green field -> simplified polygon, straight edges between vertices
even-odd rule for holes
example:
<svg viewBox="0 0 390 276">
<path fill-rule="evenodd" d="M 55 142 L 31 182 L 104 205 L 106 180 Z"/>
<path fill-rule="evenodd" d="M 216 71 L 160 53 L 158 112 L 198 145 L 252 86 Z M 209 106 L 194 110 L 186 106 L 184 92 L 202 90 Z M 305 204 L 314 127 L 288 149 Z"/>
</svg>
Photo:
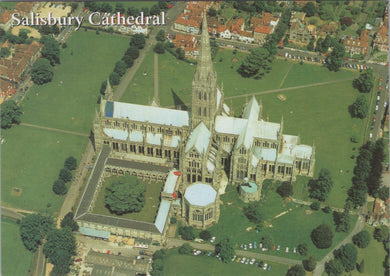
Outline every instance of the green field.
<svg viewBox="0 0 390 276">
<path fill-rule="evenodd" d="M 249 244 L 255 241 L 259 244 L 261 237 L 266 234 L 271 235 L 276 246 L 280 245 L 282 249 L 279 251 L 270 250 L 267 254 L 296 259 L 304 259 L 298 254 L 292 254 L 293 248 L 304 242 L 308 243 L 309 249 L 308 256 L 315 255 L 319 261 L 329 252 L 329 249 L 320 250 L 315 247 L 310 238 L 311 231 L 320 224 L 325 223 L 331 226 L 334 232 L 333 219 L 332 214 L 327 214 L 322 211 L 312 211 L 308 208 L 291 202 L 285 202 L 275 191 L 276 186 L 270 186 L 267 190 L 267 194 L 261 202 L 261 210 L 265 217 L 265 228 L 257 234 L 254 226 L 243 214 L 242 209 L 245 205 L 238 197 L 236 190 L 230 186 L 225 195 L 221 196 L 222 201 L 220 218 L 218 224 L 209 228 L 213 237 L 222 238 L 222 233 L 231 239 L 237 248 L 242 244 Z M 333 239 L 333 247 L 347 235 L 344 233 L 336 233 Z M 356 221 L 356 217 L 352 217 L 351 222 L 352 228 Z M 262 252 L 259 248 L 250 250 L 257 252 Z M 284 251 L 287 246 L 290 250 L 288 254 Z M 275 216 L 282 214 L 282 215 L 276 218 Z"/>
<path fill-rule="evenodd" d="M 115 63 L 121 58 L 129 43 L 129 38 L 101 33 L 97 35 L 92 31 L 87 32 L 80 30 L 72 33 L 71 37 L 67 42 L 67 48 L 61 50 L 61 64 L 55 67 L 53 80 L 49 83 L 40 86 L 36 85 L 31 88 L 22 104 L 22 108 L 25 113 L 22 119 L 23 122 L 62 129 L 89 133 L 92 127 L 92 122 L 94 114 L 94 110 L 98 108 L 97 101 L 101 84 L 106 79 L 112 71 Z"/>
<path fill-rule="evenodd" d="M 7 219 L 1 218 L 1 251 L 1 264 L 2 262 L 1 271 L 1 275 L 6 276 L 27 276 L 32 262 L 33 254 L 26 249 L 23 244 L 20 237 L 19 226 L 12 219 Z"/>
<path fill-rule="evenodd" d="M 106 187 L 108 187 L 114 182 L 121 180 L 132 182 L 132 181 L 136 180 L 136 177 L 127 175 L 125 176 L 112 176 L 105 179 L 101 189 L 96 200 L 94 210 L 93 208 L 93 213 L 118 217 L 128 219 L 150 222 L 154 222 L 157 211 L 158 210 L 160 193 L 163 185 L 163 183 L 151 182 L 146 182 L 139 180 L 146 188 L 145 196 L 145 204 L 142 210 L 138 213 L 128 213 L 120 216 L 110 213 L 109 209 L 105 207 L 105 203 L 104 202 Z"/>
<path fill-rule="evenodd" d="M 61 64 L 55 67 L 55 74 L 52 82 L 41 86 L 36 85 L 31 88 L 22 104 L 23 111 L 22 122 L 60 129 L 69 130 L 89 134 L 92 127 L 92 122 L 94 111 L 98 106 L 96 102 L 99 92 L 101 82 L 107 78 L 116 61 L 120 59 L 128 44 L 128 38 L 103 34 L 97 35 L 93 32 L 78 31 L 73 33 L 67 43 L 69 47 L 61 50 Z M 6 162 L 2 162 L 2 203 L 15 207 L 43 211 L 49 203 L 53 212 L 58 211 L 62 203 L 62 198 L 55 195 L 52 191 L 52 184 L 56 179 L 65 159 L 72 155 L 79 160 L 89 138 L 74 135 L 22 126 L 15 126 L 11 129 L 2 131 L 2 137 L 6 140 L 2 147 L 2 156 Z M 10 195 L 14 187 L 24 189 L 20 196 Z"/>
<path fill-rule="evenodd" d="M 358 258 L 357 263 L 360 263 L 364 258 L 364 273 L 362 274 L 356 270 L 352 271 L 351 275 L 355 276 L 362 275 L 376 275 L 380 276 L 385 275 L 385 269 L 383 265 L 385 258 L 386 252 L 384 248 L 383 244 L 378 242 L 372 238 L 372 234 L 374 230 L 374 227 L 368 226 L 366 225 L 364 229 L 369 232 L 371 236 L 371 240 L 369 244 L 366 248 L 362 249 L 358 249 Z"/>
<path fill-rule="evenodd" d="M 18 2 L 16 1 L 10 2 L 12 1 L 3 1 L 5 2 L 0 2 L 0 7 L 7 8 L 5 9 L 13 10 L 15 6 Z"/>
<path fill-rule="evenodd" d="M 47 203 L 51 204 L 51 210 L 56 211 L 60 209 L 63 198 L 54 194 L 52 190 L 52 184 L 58 177 L 59 172 L 63 167 L 64 162 L 67 157 L 73 156 L 80 161 L 82 151 L 84 150 L 87 143 L 87 138 L 74 135 L 61 133 L 33 128 L 24 126 L 15 126 L 10 129 L 2 132 L 2 136 L 5 140 L 2 146 L 2 157 L 4 161 L 2 163 L 2 173 L 1 177 L 2 187 L 2 204 L 29 210 L 45 211 Z M 21 196 L 11 194 L 13 188 L 23 189 Z"/>
<path fill-rule="evenodd" d="M 271 262 L 265 262 L 271 266 L 271 271 L 265 271 L 262 269 L 249 264 L 247 265 L 239 263 L 223 263 L 214 257 L 181 255 L 174 250 L 168 253 L 168 257 L 164 261 L 164 269 L 163 274 L 168 276 L 177 276 L 181 275 L 186 276 L 197 275 L 195 276 L 206 275 L 233 275 L 274 275 L 276 276 L 285 275 L 288 268 L 287 266 Z"/>
<path fill-rule="evenodd" d="M 114 8 L 116 4 L 119 3 L 123 4 L 124 8 L 127 9 L 128 7 L 132 7 L 140 9 L 145 7 L 146 8 L 150 8 L 154 5 L 157 4 L 157 1 L 112 1 L 109 2 Z"/>
</svg>

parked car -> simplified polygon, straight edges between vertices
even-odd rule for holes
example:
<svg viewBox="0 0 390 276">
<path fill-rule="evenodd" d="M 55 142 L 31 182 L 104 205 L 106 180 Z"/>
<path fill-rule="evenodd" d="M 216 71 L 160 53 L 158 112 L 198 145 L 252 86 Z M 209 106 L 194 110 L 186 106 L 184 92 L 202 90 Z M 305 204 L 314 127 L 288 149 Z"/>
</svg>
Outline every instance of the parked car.
<svg viewBox="0 0 390 276">
<path fill-rule="evenodd" d="M 380 87 L 379 85 L 378 90 L 381 91 L 381 86 Z"/>
<path fill-rule="evenodd" d="M 267 268 L 267 263 L 265 263 L 263 267 L 264 270 L 268 269 Z"/>
<path fill-rule="evenodd" d="M 280 249 L 280 245 L 277 246 L 277 251 L 281 250 Z"/>
</svg>

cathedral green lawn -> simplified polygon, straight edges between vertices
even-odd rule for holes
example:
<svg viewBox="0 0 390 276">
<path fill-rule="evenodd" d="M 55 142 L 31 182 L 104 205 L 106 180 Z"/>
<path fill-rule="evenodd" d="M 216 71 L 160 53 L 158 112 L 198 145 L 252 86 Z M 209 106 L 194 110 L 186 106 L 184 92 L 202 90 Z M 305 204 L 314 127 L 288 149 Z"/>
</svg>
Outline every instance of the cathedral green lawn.
<svg viewBox="0 0 390 276">
<path fill-rule="evenodd" d="M 7 219 L 1 218 L 1 251 L 2 249 L 1 260 L 2 265 L 1 268 L 1 274 L 5 276 L 23 276 L 28 275 L 32 260 L 33 256 L 33 253 L 29 252 L 24 246 L 20 238 L 19 225 L 11 219 Z"/>
<path fill-rule="evenodd" d="M 322 167 L 330 170 L 334 181 L 334 186 L 326 202 L 332 206 L 339 207 L 343 207 L 346 197 L 346 193 L 351 184 L 351 180 L 356 159 L 351 159 L 351 155 L 357 156 L 359 144 L 355 144 L 349 141 L 352 134 L 356 134 L 360 142 L 363 138 L 365 121 L 358 119 L 352 119 L 348 111 L 348 106 L 354 102 L 358 92 L 351 87 L 351 80 L 315 87 L 284 91 L 283 94 L 287 98 L 284 102 L 279 100 L 276 93 L 256 96 L 256 100 L 261 100 L 263 105 L 263 118 L 268 118 L 272 122 L 280 122 L 283 115 L 284 121 L 284 134 L 299 135 L 301 138 L 301 143 L 310 145 L 314 144 L 316 151 L 315 178 Z M 301 199 L 309 200 L 306 187 L 309 178 L 301 177 L 297 177 L 297 182 L 294 183 L 295 190 L 294 197 Z M 245 98 L 235 99 L 233 104 L 234 110 L 241 111 Z"/>
<path fill-rule="evenodd" d="M 357 263 L 361 264 L 360 263 L 364 258 L 364 275 L 385 275 L 385 269 L 383 265 L 385 258 L 386 252 L 382 243 L 378 242 L 372 238 L 373 230 L 374 232 L 374 227 L 368 226 L 366 225 L 364 229 L 370 233 L 371 240 L 367 248 L 361 249 L 358 248 L 358 258 Z M 356 270 L 355 270 L 350 273 L 354 276 L 363 275 Z"/>
<path fill-rule="evenodd" d="M 67 48 L 61 50 L 61 64 L 55 66 L 53 80 L 49 83 L 45 84 L 41 86 L 35 85 L 31 88 L 22 104 L 22 108 L 25 113 L 22 119 L 23 122 L 56 128 L 87 133 L 91 130 L 94 114 L 94 110 L 98 108 L 97 101 L 101 84 L 106 79 L 112 71 L 116 62 L 121 59 L 129 43 L 129 38 L 120 36 L 115 36 L 103 33 L 97 35 L 92 31 L 80 30 L 72 33 L 70 38 L 67 42 Z"/>
<path fill-rule="evenodd" d="M 104 199 L 105 197 L 105 188 L 110 186 L 114 182 L 119 180 L 130 181 L 134 181 L 134 178 L 128 175 L 124 176 L 112 176 L 106 179 L 105 180 L 98 195 L 93 212 L 97 214 L 112 216 L 128 219 L 150 222 L 154 222 L 160 202 L 159 200 L 160 196 L 160 193 L 162 189 L 163 183 L 152 182 L 148 182 L 139 180 L 146 188 L 145 196 L 145 205 L 139 213 L 128 213 L 120 216 L 110 213 L 109 209 L 105 207 Z"/>
<path fill-rule="evenodd" d="M 28 127 L 20 125 L 2 131 L 2 137 L 6 141 L 1 145 L 2 151 L 1 198 L 3 205 L 15 207 L 29 210 L 42 211 L 46 211 L 47 204 L 50 203 L 51 207 L 48 209 L 54 212 L 59 210 L 61 206 L 63 198 L 54 194 L 52 190 L 52 184 L 58 177 L 59 172 L 63 167 L 64 162 L 67 157 L 73 156 L 79 161 L 81 157 L 81 152 L 85 149 L 88 139 L 84 137 Z M 23 189 L 22 194 L 18 196 L 11 194 L 13 187 Z"/>
<path fill-rule="evenodd" d="M 217 276 L 222 275 L 273 275 L 285 275 L 288 268 L 287 266 L 271 262 L 265 262 L 271 265 L 271 271 L 265 271 L 261 268 L 256 267 L 253 265 L 247 265 L 235 262 L 226 264 L 213 257 L 204 256 L 182 255 L 175 250 L 170 250 L 167 257 L 164 261 L 164 268 L 163 275 L 172 276 L 170 275 L 180 276 L 178 275 L 189 276 L 194 275 L 198 276 L 203 275 Z"/>
<path fill-rule="evenodd" d="M 315 255 L 318 261 L 328 253 L 330 249 L 321 250 L 316 248 L 311 241 L 310 234 L 313 229 L 322 223 L 326 223 L 334 230 L 333 219 L 332 214 L 327 214 L 322 211 L 312 211 L 306 206 L 284 201 L 275 191 L 275 185 L 271 185 L 267 190 L 265 198 L 261 201 L 261 208 L 265 218 L 265 228 L 258 233 L 254 230 L 254 226 L 243 214 L 242 209 L 245 205 L 238 197 L 235 189 L 229 188 L 226 194 L 221 196 L 222 201 L 220 218 L 218 224 L 209 228 L 212 235 L 217 237 L 217 242 L 222 237 L 221 232 L 234 242 L 237 250 L 241 244 L 248 244 L 256 241 L 258 244 L 262 236 L 268 234 L 272 236 L 275 245 L 280 245 L 282 250 L 278 251 L 270 250 L 267 254 L 296 259 L 304 259 L 298 254 L 292 254 L 292 249 L 305 241 L 308 245 L 309 251 L 308 255 Z M 335 233 L 332 244 L 334 246 L 343 239 L 346 235 L 345 233 Z M 356 218 L 354 215 L 351 219 L 351 230 L 356 223 Z M 252 249 L 251 251 L 262 253 L 260 249 Z M 289 254 L 284 251 L 286 247 L 290 248 Z M 279 217 L 275 218 L 278 214 Z"/>
</svg>

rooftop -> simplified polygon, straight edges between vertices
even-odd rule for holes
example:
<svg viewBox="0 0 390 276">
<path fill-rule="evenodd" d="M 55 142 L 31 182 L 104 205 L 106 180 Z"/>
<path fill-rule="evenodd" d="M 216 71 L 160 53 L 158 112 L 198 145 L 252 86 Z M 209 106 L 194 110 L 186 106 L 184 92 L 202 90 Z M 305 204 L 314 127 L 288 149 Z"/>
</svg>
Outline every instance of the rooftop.
<svg viewBox="0 0 390 276">
<path fill-rule="evenodd" d="M 186 189 L 185 196 L 186 200 L 192 205 L 201 206 L 206 206 L 212 203 L 216 200 L 217 193 L 211 185 L 198 182 L 191 185 Z"/>
</svg>

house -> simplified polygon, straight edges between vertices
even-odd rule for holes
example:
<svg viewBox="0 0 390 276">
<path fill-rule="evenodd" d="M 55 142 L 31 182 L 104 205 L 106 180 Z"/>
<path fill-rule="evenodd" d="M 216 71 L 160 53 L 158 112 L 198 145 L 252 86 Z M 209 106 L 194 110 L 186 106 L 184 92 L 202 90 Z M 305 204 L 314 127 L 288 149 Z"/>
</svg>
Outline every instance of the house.
<svg viewBox="0 0 390 276">
<path fill-rule="evenodd" d="M 241 31 L 239 34 L 239 35 L 238 39 L 243 42 L 249 43 L 253 43 L 254 41 L 253 33 L 249 31 Z"/>
<path fill-rule="evenodd" d="M 195 57 L 198 56 L 199 52 L 199 48 L 198 43 L 199 45 L 197 38 L 193 35 L 176 34 L 174 38 L 170 41 L 175 45 L 176 48 L 182 48 L 187 56 L 191 56 Z"/>
<path fill-rule="evenodd" d="M 229 27 L 231 35 L 232 38 L 239 39 L 240 35 L 241 32 L 244 31 L 245 24 L 245 20 L 242 18 L 238 18 L 233 22 L 234 21 L 229 21 L 227 24 L 228 28 Z"/>
<path fill-rule="evenodd" d="M 200 30 L 200 23 L 193 17 L 188 16 L 184 14 L 180 14 L 177 18 L 174 23 L 174 28 L 177 30 L 193 34 L 199 34 Z"/>
<path fill-rule="evenodd" d="M 374 205 L 372 211 L 373 212 L 369 211 L 368 219 L 368 223 L 374 226 L 378 226 L 379 224 L 389 226 L 389 199 L 386 200 L 386 202 L 379 198 L 375 198 Z"/>
<path fill-rule="evenodd" d="M 279 18 L 270 13 L 266 12 L 263 11 L 260 18 L 256 17 L 252 17 L 250 23 L 250 27 L 254 29 L 256 27 L 267 26 L 271 26 L 273 30 L 279 22 Z"/>
<path fill-rule="evenodd" d="M 322 26 L 320 30 L 320 37 L 324 38 L 328 35 L 332 35 L 331 36 L 335 35 L 339 27 L 339 24 L 337 22 L 331 21 L 329 23 Z"/>
<path fill-rule="evenodd" d="M 15 83 L 20 83 L 23 72 L 30 68 L 40 55 L 40 51 L 43 45 L 35 41 L 33 41 L 30 45 L 20 44 L 15 45 L 15 53 L 11 59 L 2 58 L 0 62 L 0 78 L 2 79 L 11 81 Z"/>
<path fill-rule="evenodd" d="M 32 2 L 19 2 L 15 5 L 14 10 L 14 11 L 22 15 L 23 16 L 27 16 L 29 13 L 33 11 L 33 7 L 34 7 L 36 3 Z"/>
<path fill-rule="evenodd" d="M 1 80 L 0 83 L 0 104 L 10 95 L 14 94 L 16 92 L 14 84 L 10 81 L 6 80 Z M 2 70 L 0 66 L 0 73 L 1 71 Z"/>
<path fill-rule="evenodd" d="M 315 29 L 316 31 L 315 26 L 311 25 L 306 26 L 303 24 L 298 20 L 293 22 L 290 28 L 290 40 L 294 43 L 299 43 L 308 44 L 312 38 L 316 36 Z"/>
<path fill-rule="evenodd" d="M 267 26 L 263 26 L 259 27 L 255 27 L 253 33 L 254 41 L 255 43 L 259 43 L 260 45 L 264 43 L 267 36 L 268 35 L 271 33 L 272 29 L 271 27 Z"/>
<path fill-rule="evenodd" d="M 11 26 L 12 20 L 12 12 L 9 10 L 4 10 L 0 15 L 0 28 L 5 29 L 3 30 L 8 31 Z"/>
<path fill-rule="evenodd" d="M 226 39 L 231 39 L 231 35 L 230 31 L 228 27 L 224 25 L 219 25 L 217 31 L 217 32 L 219 36 L 220 37 Z"/>
<path fill-rule="evenodd" d="M 357 38 L 353 37 L 345 37 L 342 42 L 345 48 L 346 52 L 347 52 L 351 55 L 358 54 L 362 54 L 366 55 L 368 53 L 369 45 L 369 30 L 365 29 L 367 30 L 362 31 L 361 35 Z"/>
<path fill-rule="evenodd" d="M 302 23 L 303 24 L 304 24 L 304 20 L 306 16 L 306 13 L 302 12 L 300 12 L 292 11 L 290 15 L 290 19 L 289 23 L 290 27 L 294 22 L 298 22 L 298 21 Z"/>
<path fill-rule="evenodd" d="M 373 47 L 378 47 L 379 50 L 388 52 L 389 48 L 388 46 L 389 42 L 388 35 L 388 29 L 386 25 L 382 25 L 377 32 L 374 39 L 373 43 Z"/>
</svg>

